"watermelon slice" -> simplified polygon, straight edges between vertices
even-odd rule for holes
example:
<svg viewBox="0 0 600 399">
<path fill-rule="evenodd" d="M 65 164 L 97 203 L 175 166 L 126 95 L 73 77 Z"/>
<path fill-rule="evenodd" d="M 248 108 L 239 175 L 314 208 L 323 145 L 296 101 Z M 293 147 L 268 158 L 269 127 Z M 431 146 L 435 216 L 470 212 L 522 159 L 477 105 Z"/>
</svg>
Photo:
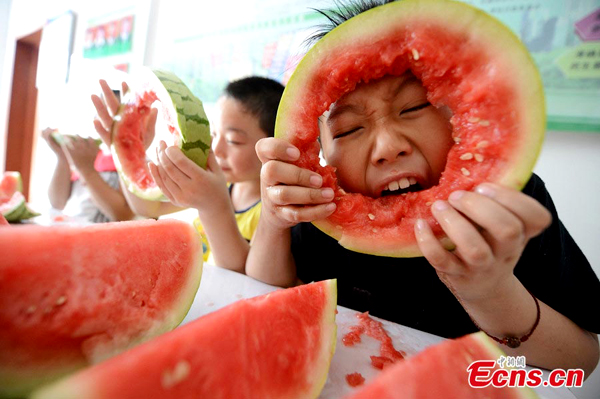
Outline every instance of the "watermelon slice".
<svg viewBox="0 0 600 399">
<path fill-rule="evenodd" d="M 67 142 L 76 136 L 72 135 L 66 134 L 63 134 L 57 131 L 54 132 L 50 134 L 53 140 L 57 143 L 61 145 Z M 102 140 L 97 138 L 98 139 L 94 139 L 95 143 L 99 146 L 102 144 Z"/>
<path fill-rule="evenodd" d="M 0 213 L 5 220 L 9 222 L 17 222 L 37 216 L 41 215 L 40 214 L 32 210 L 27 203 L 25 198 L 22 193 L 22 179 L 20 173 L 15 171 L 5 171 L 2 179 L 0 182 Z"/>
<path fill-rule="evenodd" d="M 4 216 L 0 213 L 0 226 L 5 225 L 9 225 L 9 223 Z"/>
<path fill-rule="evenodd" d="M 355 251 L 386 256 L 407 257 L 420 256 L 413 229 L 416 218 L 426 219 L 440 238 L 443 232 L 431 214 L 430 207 L 435 200 L 447 198 L 455 190 L 471 190 L 480 183 L 489 181 L 516 188 L 522 188 L 528 180 L 540 150 L 545 130 L 545 107 L 541 78 L 526 48 L 510 30 L 488 14 L 463 3 L 444 0 L 403 0 L 374 8 L 347 21 L 323 37 L 304 57 L 294 72 L 285 89 L 278 112 L 275 130 L 276 137 L 284 138 L 300 149 L 302 155 L 296 165 L 315 171 L 325 177 L 323 186 L 335 189 L 336 211 L 327 219 L 313 222 L 318 228 L 338 240 L 342 246 Z M 359 84 L 387 76 L 399 76 L 410 70 L 422 83 L 427 91 L 428 100 L 436 107 L 447 106 L 452 112 L 451 122 L 455 144 L 448 153 L 446 167 L 437 185 L 425 190 L 378 198 L 372 198 L 356 193 L 347 193 L 338 184 L 334 168 L 320 166 L 318 140 L 319 134 L 318 119 L 332 104 Z"/>
<path fill-rule="evenodd" d="M 209 123 L 201 102 L 176 75 L 167 71 L 144 69 L 137 77 L 138 81 L 134 89 L 125 94 L 111 131 L 112 150 L 116 167 L 130 191 L 139 197 L 150 200 L 167 200 L 154 181 L 147 166 L 148 158 L 154 158 L 160 139 L 171 145 L 175 145 L 182 149 L 183 153 L 201 167 L 205 168 L 211 141 Z M 154 138 L 142 137 L 154 102 L 158 100 L 159 114 Z M 152 142 L 149 148 L 145 149 L 147 140 Z"/>
<path fill-rule="evenodd" d="M 336 342 L 335 310 L 337 293 L 335 280 L 328 280 L 270 293 L 266 295 L 236 302 L 226 307 L 202 317 L 169 333 L 100 364 L 57 382 L 34 393 L 32 398 L 91 399 L 111 398 L 129 399 L 162 399 L 211 398 L 215 399 L 274 398 L 316 398 L 324 385 Z"/>
<path fill-rule="evenodd" d="M 0 397 L 20 397 L 26 395 L 34 388 L 80 368 L 99 361 L 173 328 L 181 322 L 192 303 L 200 281 L 202 258 L 200 241 L 194 228 L 186 223 L 174 220 L 142 221 L 100 224 L 88 226 L 45 226 L 26 225 L 0 229 L 0 348 Z"/>
<path fill-rule="evenodd" d="M 490 385 L 484 388 L 472 388 L 469 384 L 468 368 L 474 360 L 491 360 L 495 361 L 505 354 L 482 331 L 454 340 L 448 340 L 436 345 L 427 348 L 415 356 L 388 367 L 371 382 L 349 395 L 344 399 L 428 399 L 451 398 L 472 399 L 478 398 L 497 399 L 538 398 L 535 392 L 529 388 L 497 388 Z M 496 364 L 492 372 L 500 367 Z"/>
</svg>

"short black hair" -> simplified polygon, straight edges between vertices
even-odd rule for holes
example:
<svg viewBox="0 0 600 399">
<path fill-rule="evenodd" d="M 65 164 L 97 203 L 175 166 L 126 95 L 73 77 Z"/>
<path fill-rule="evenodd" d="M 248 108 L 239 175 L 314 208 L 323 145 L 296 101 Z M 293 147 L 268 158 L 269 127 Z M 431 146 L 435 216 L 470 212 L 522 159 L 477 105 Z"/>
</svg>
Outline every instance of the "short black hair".
<svg viewBox="0 0 600 399">
<path fill-rule="evenodd" d="M 226 87 L 224 91 L 224 95 L 239 101 L 246 109 L 250 113 L 258 118 L 260 128 L 270 137 L 274 137 L 275 123 L 278 106 L 285 87 L 280 83 L 272 79 L 256 76 L 252 76 L 230 82 Z"/>
<path fill-rule="evenodd" d="M 313 10 L 325 17 L 329 21 L 316 27 L 317 31 L 305 40 L 305 44 L 309 46 L 317 42 L 332 30 L 346 21 L 366 11 L 376 7 L 396 1 L 397 0 L 347 0 L 345 1 L 339 0 L 334 1 L 335 8 L 326 10 L 314 9 Z"/>
</svg>

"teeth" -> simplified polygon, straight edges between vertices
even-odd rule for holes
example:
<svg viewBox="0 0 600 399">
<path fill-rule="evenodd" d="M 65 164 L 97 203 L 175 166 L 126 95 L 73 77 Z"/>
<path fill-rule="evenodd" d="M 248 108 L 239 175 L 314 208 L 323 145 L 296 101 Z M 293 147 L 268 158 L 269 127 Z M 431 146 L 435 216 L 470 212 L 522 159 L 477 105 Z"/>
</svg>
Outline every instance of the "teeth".
<svg viewBox="0 0 600 399">
<path fill-rule="evenodd" d="M 408 178 L 404 177 L 405 178 L 400 179 L 399 183 L 399 187 L 402 189 L 404 189 L 410 186 L 410 184 Z"/>
<path fill-rule="evenodd" d="M 417 181 L 415 177 L 404 177 L 397 181 L 390 182 L 386 188 L 387 190 L 392 191 L 396 191 L 400 189 L 404 189 L 408 187 L 417 183 Z"/>
</svg>

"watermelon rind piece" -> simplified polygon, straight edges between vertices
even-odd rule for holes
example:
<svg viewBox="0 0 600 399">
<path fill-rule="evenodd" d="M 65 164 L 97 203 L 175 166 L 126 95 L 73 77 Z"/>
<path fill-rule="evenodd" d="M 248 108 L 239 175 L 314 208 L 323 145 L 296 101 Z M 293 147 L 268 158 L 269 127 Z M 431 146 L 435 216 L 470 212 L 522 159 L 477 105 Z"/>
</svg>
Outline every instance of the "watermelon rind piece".
<svg viewBox="0 0 600 399">
<path fill-rule="evenodd" d="M 191 322 L 175 330 L 109 360 L 41 388 L 33 393 L 31 399 L 73 399 L 77 398 L 98 399 L 119 397 L 120 399 L 155 398 L 167 399 L 201 397 L 222 398 L 275 398 L 302 399 L 317 398 L 325 383 L 335 348 L 337 333 L 335 314 L 337 299 L 337 287 L 335 279 L 277 291 L 262 296 L 241 300 Z M 299 314 L 306 312 L 307 318 Z"/>
<path fill-rule="evenodd" d="M 541 149 L 546 127 L 545 102 L 541 77 L 527 48 L 511 30 L 485 12 L 461 2 L 445 0 L 402 0 L 374 8 L 348 20 L 328 33 L 311 48 L 298 65 L 285 88 L 277 114 L 275 136 L 287 140 L 301 150 L 301 156 L 297 164 L 320 173 L 324 178 L 323 186 L 335 189 L 336 211 L 326 219 L 313 222 L 316 227 L 338 240 L 341 245 L 353 251 L 383 256 L 400 257 L 422 256 L 413 232 L 414 223 L 419 218 L 427 220 L 439 238 L 445 235 L 425 204 L 446 199 L 451 191 L 460 190 L 470 191 L 479 183 L 490 181 L 520 190 L 527 183 Z M 448 153 L 448 164 L 437 187 L 407 195 L 399 200 L 408 211 L 382 210 L 384 200 L 363 197 L 355 193 L 346 193 L 339 187 L 332 168 L 319 166 L 319 148 L 316 144 L 319 134 L 317 118 L 329 109 L 330 105 L 362 81 L 377 79 L 388 74 L 400 74 L 408 69 L 399 70 L 401 63 L 408 64 L 408 68 L 420 79 L 428 90 L 428 97 L 434 106 L 448 106 L 452 111 L 453 133 L 464 136 Z M 489 156 L 484 162 L 470 161 L 468 173 L 461 173 L 460 156 L 477 137 L 491 145 L 487 148 L 500 149 L 500 156 Z M 447 50 L 426 34 L 435 30 L 448 33 L 462 40 L 455 40 L 448 56 L 454 63 L 445 70 L 437 69 L 435 57 Z M 511 106 L 513 122 L 509 125 L 499 116 L 496 121 L 494 114 L 478 114 L 479 109 L 468 102 L 482 99 Z M 430 92 L 426 80 L 456 89 L 444 98 L 435 97 L 436 86 Z M 511 100 L 489 96 L 501 93 L 503 88 L 510 92 Z M 445 76 L 441 83 L 434 80 L 437 76 Z M 444 237 L 444 246 L 450 247 L 449 240 Z M 366 219 L 369 214 L 375 216 L 374 220 Z"/>
<path fill-rule="evenodd" d="M 173 329 L 185 318 L 192 304 L 199 286 L 202 272 L 202 249 L 197 231 L 187 223 L 174 220 L 166 221 L 145 220 L 80 226 L 55 226 L 17 225 L 9 229 L 0 229 L 0 251 L 4 256 L 0 266 L 0 344 L 0 397 L 15 398 L 27 396 L 33 389 L 112 356 Z"/>
<path fill-rule="evenodd" d="M 76 135 L 64 134 L 56 131 L 50 134 L 52 138 L 56 143 L 60 145 L 65 144 L 70 140 L 75 137 L 76 137 Z M 95 138 L 94 141 L 99 147 L 102 144 L 102 140 L 98 138 Z"/>
<path fill-rule="evenodd" d="M 123 101 L 111 130 L 111 149 L 116 167 L 128 190 L 140 198 L 155 201 L 166 201 L 167 199 L 156 185 L 149 187 L 142 187 L 131 178 L 124 167 L 131 150 L 118 142 L 119 130 L 127 117 L 127 113 L 136 107 L 139 102 L 149 106 L 155 101 L 153 96 L 149 101 L 149 93 L 156 95 L 159 105 L 159 110 L 155 136 L 151 146 L 147 149 L 147 153 L 154 154 L 160 140 L 164 140 L 169 145 L 175 145 L 180 148 L 185 155 L 200 167 L 205 168 L 211 144 L 210 125 L 202 103 L 181 80 L 173 72 L 157 69 L 142 68 L 136 76 L 137 84 L 123 96 Z M 147 165 L 143 164 L 143 172 L 149 176 Z"/>
<path fill-rule="evenodd" d="M 8 201 L 4 202 L 0 205 L 1 212 L 8 222 L 16 222 L 21 220 L 21 216 L 26 212 L 26 201 L 24 197 L 21 192 L 15 192 Z"/>
</svg>

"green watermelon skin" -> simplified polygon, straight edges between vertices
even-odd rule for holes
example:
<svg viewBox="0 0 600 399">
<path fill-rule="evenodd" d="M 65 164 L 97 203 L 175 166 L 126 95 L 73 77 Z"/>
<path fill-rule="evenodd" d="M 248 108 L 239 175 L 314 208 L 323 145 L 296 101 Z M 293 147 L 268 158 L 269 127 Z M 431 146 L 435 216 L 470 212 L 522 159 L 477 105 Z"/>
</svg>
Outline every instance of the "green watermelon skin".
<svg viewBox="0 0 600 399">
<path fill-rule="evenodd" d="M 189 398 L 234 399 L 256 398 L 267 399 L 284 398 L 288 399 L 317 398 L 324 385 L 335 347 L 336 337 L 335 311 L 337 294 L 335 280 L 328 280 L 270 293 L 266 295 L 236 302 L 226 307 L 202 317 L 156 339 L 93 367 L 89 368 L 34 393 L 32 398 L 91 399 L 111 398 L 130 399 L 185 399 Z"/>
<path fill-rule="evenodd" d="M 35 388 L 91 364 L 95 363 L 176 327 L 186 315 L 198 289 L 202 268 L 202 252 L 199 238 L 194 228 L 186 223 L 173 220 L 157 221 L 147 220 L 82 226 L 52 226 L 21 225 L 0 229 L 0 293 L 0 397 L 12 398 L 25 396 Z"/>
<path fill-rule="evenodd" d="M 473 388 L 469 386 L 467 368 L 474 360 L 496 360 L 504 354 L 485 333 L 480 332 L 464 336 L 455 340 L 447 340 L 439 344 L 427 348 L 411 358 L 398 362 L 387 368 L 372 381 L 352 394 L 348 395 L 343 399 L 435 399 L 446 398 L 469 399 L 534 399 L 539 397 L 529 388 L 497 388 L 490 385 L 484 388 Z"/>
</svg>

